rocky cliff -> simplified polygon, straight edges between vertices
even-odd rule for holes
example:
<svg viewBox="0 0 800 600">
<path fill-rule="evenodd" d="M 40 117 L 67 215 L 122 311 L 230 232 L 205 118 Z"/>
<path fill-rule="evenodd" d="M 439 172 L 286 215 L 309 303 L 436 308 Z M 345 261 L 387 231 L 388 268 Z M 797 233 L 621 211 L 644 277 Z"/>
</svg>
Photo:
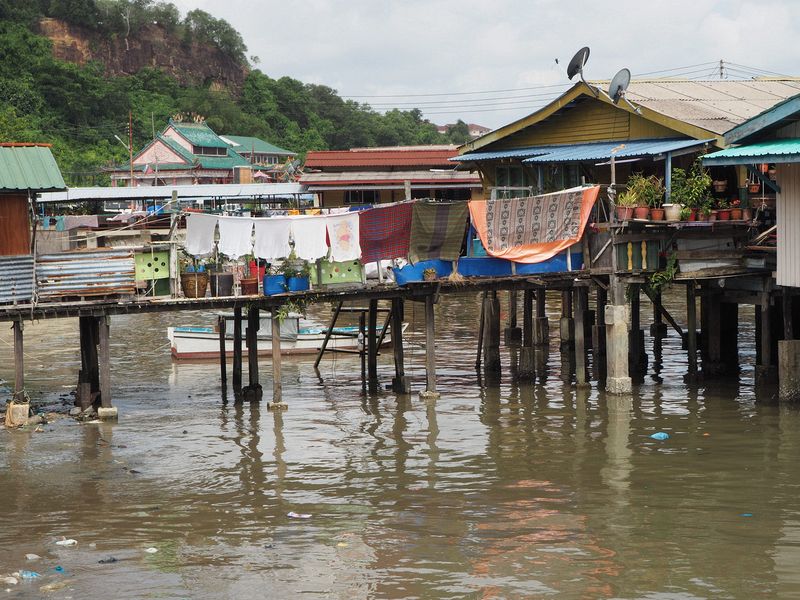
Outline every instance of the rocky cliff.
<svg viewBox="0 0 800 600">
<path fill-rule="evenodd" d="M 39 23 L 39 33 L 52 41 L 54 57 L 61 60 L 82 64 L 93 59 L 104 64 L 109 74 L 120 75 L 135 73 L 145 67 L 158 68 L 170 74 L 183 84 L 200 85 L 209 85 L 214 88 L 226 88 L 235 93 L 239 90 L 247 73 L 247 68 L 212 45 L 187 42 L 171 38 L 160 25 L 146 25 L 136 35 L 126 38 L 122 36 L 102 37 L 95 33 L 56 19 L 44 18 Z"/>
</svg>

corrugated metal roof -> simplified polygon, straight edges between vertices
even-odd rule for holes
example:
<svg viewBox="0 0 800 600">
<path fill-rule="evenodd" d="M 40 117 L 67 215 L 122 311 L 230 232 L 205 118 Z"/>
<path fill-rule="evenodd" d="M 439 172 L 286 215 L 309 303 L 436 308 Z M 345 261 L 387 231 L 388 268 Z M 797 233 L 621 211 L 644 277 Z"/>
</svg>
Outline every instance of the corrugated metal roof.
<svg viewBox="0 0 800 600">
<path fill-rule="evenodd" d="M 659 80 L 632 80 L 625 96 L 633 103 L 670 117 L 702 128 L 715 133 L 722 134 L 734 127 L 782 101 L 800 93 L 800 79 L 776 79 L 697 81 L 663 79 Z M 597 82 L 602 87 L 608 82 Z"/>
<path fill-rule="evenodd" d="M 53 299 L 65 297 L 79 297 L 120 294 L 133 294 L 135 290 L 135 265 L 133 252 L 129 250 L 97 250 L 92 251 L 68 252 L 41 256 L 37 258 L 36 276 L 37 280 L 37 296 L 41 299 Z"/>
<path fill-rule="evenodd" d="M 230 147 L 204 122 L 199 123 L 189 122 L 176 122 L 170 119 L 170 125 L 184 137 L 195 146 L 225 148 Z"/>
<path fill-rule="evenodd" d="M 365 149 L 341 151 L 316 151 L 308 152 L 305 163 L 306 167 L 315 168 L 366 167 L 431 166 L 448 167 L 448 159 L 457 154 L 457 149 L 453 147 L 442 149 L 404 149 L 400 148 L 375 150 Z"/>
<path fill-rule="evenodd" d="M 279 147 L 275 145 L 255 137 L 227 135 L 221 135 L 220 138 L 224 141 L 228 140 L 232 142 L 235 150 L 240 153 L 247 154 L 253 152 L 257 153 L 293 156 L 297 153 Z"/>
<path fill-rule="evenodd" d="M 591 161 L 611 158 L 612 149 L 624 146 L 614 154 L 618 158 L 626 158 L 652 156 L 702 146 L 715 140 L 673 139 L 646 139 L 642 140 L 621 140 L 575 144 L 547 145 L 506 150 L 506 151 L 468 153 L 451 159 L 457 161 L 495 160 L 507 158 L 522 158 L 523 163 L 546 163 Z"/>
<path fill-rule="evenodd" d="M 709 154 L 703 157 L 703 164 L 711 166 L 762 163 L 766 162 L 789 163 L 800 162 L 800 139 L 776 139 L 730 148 Z"/>
<path fill-rule="evenodd" d="M 0 145 L 0 191 L 53 191 L 66 189 L 66 185 L 49 147 L 33 145 L 10 145 Z"/>
<path fill-rule="evenodd" d="M 699 148 L 715 140 L 675 140 L 653 139 L 650 140 L 635 140 L 563 145 L 556 147 L 551 147 L 545 152 L 523 160 L 524 163 L 558 163 L 592 161 L 611 158 L 613 148 L 621 148 L 614 154 L 617 159 L 640 157 L 655 156 L 696 147 Z"/>
<path fill-rule="evenodd" d="M 467 185 L 473 184 L 480 185 L 480 175 L 462 171 L 457 171 L 451 168 L 446 170 L 381 171 L 358 171 L 305 173 L 301 178 L 300 183 L 306 185 L 325 185 L 367 183 L 379 184 L 394 183 L 401 183 L 408 181 L 419 183 L 425 182 L 434 183 L 440 182 L 445 183 L 463 183 Z"/>
<path fill-rule="evenodd" d="M 32 299 L 34 284 L 34 264 L 32 255 L 19 255 L 17 256 L 0 256 L 0 304 L 15 303 L 27 303 Z"/>
</svg>

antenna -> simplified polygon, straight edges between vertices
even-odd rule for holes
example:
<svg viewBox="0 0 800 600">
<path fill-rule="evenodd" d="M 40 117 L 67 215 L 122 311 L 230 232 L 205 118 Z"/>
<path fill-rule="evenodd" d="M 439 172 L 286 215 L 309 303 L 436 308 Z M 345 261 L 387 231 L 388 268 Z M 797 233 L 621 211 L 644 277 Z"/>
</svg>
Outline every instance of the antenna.
<svg viewBox="0 0 800 600">
<path fill-rule="evenodd" d="M 630 69 L 623 68 L 613 77 L 610 83 L 608 91 L 608 95 L 614 104 L 618 104 L 620 100 L 624 100 L 627 105 L 637 114 L 641 114 L 640 108 L 633 105 L 626 97 L 626 91 L 630 83 L 631 77 Z"/>
<path fill-rule="evenodd" d="M 571 81 L 576 75 L 580 75 L 581 81 L 594 91 L 595 97 L 599 97 L 600 90 L 586 81 L 583 74 L 583 69 L 588 59 L 590 52 L 589 46 L 579 49 L 570 61 L 567 68 L 567 76 Z"/>
</svg>

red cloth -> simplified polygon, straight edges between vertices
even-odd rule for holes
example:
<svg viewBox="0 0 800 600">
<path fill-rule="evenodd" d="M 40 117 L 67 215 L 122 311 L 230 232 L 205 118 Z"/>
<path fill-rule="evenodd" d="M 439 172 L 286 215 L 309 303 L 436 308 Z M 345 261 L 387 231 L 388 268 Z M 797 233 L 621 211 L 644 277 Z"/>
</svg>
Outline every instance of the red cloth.
<svg viewBox="0 0 800 600">
<path fill-rule="evenodd" d="M 359 231 L 362 263 L 374 262 L 383 259 L 391 259 L 408 256 L 413 202 L 408 201 L 384 206 L 377 205 L 373 208 L 359 212 Z"/>
</svg>

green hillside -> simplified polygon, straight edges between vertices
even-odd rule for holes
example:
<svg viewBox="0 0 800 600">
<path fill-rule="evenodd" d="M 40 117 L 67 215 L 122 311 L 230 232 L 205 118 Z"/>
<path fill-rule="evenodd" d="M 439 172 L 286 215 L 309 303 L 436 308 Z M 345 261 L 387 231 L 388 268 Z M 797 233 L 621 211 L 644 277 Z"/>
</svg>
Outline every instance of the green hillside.
<svg viewBox="0 0 800 600">
<path fill-rule="evenodd" d="M 245 41 L 228 23 L 197 9 L 182 17 L 173 4 L 148 0 L 0 0 L 0 141 L 32 141 L 52 143 L 55 155 L 69 185 L 105 185 L 102 167 L 127 161 L 127 152 L 114 135 L 127 140 L 128 114 L 132 110 L 134 146 L 138 150 L 175 112 L 201 113 L 216 132 L 260 137 L 297 152 L 355 147 L 465 142 L 463 127 L 444 137 L 417 110 L 377 113 L 367 105 L 341 99 L 335 90 L 285 77 L 275 79 L 248 64 Z M 241 67 L 244 77 L 239 89 L 227 89 L 208 83 L 202 85 L 182 84 L 176 76 L 148 66 L 128 75 L 109 75 L 107 65 L 96 59 L 82 65 L 54 58 L 51 40 L 36 33 L 42 18 L 59 19 L 84 32 L 90 49 L 105 40 L 136 40 L 136 36 L 157 35 L 176 47 L 197 42 L 216 50 Z"/>
</svg>

